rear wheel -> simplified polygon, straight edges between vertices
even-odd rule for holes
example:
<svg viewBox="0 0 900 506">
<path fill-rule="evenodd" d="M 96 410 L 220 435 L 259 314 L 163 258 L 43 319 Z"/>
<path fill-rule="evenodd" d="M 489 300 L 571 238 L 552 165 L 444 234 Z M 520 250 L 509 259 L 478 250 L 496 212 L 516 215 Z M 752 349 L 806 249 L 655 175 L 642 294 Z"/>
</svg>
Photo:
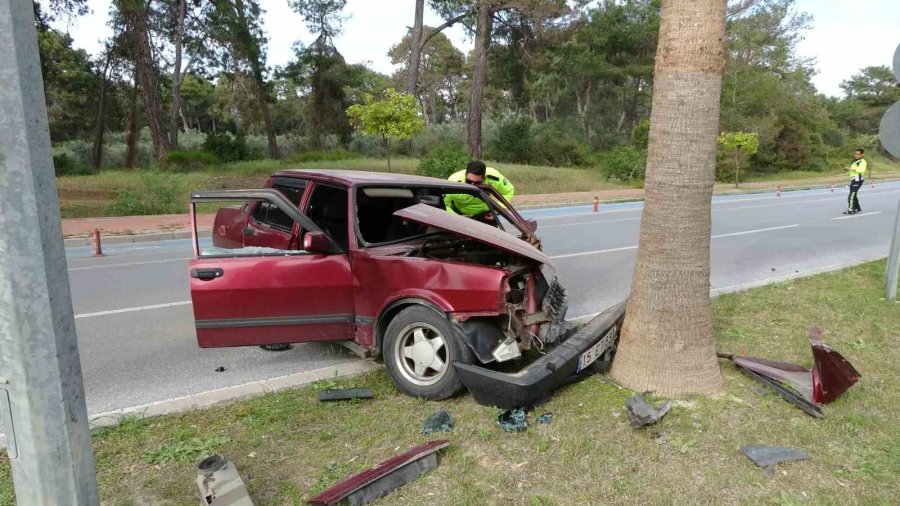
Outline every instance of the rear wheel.
<svg viewBox="0 0 900 506">
<path fill-rule="evenodd" d="M 412 396 L 436 400 L 448 398 L 462 390 L 463 387 L 452 362 L 473 363 L 474 355 L 444 316 L 429 308 L 421 306 L 412 306 L 401 311 L 391 322 L 386 329 L 383 348 L 383 355 L 386 368 L 398 389 Z"/>
</svg>

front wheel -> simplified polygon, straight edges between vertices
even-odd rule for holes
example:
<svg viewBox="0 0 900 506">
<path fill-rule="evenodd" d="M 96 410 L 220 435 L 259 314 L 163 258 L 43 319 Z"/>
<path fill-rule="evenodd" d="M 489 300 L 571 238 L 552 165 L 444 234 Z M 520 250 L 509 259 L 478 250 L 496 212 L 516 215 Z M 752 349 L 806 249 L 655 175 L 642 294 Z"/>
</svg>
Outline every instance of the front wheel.
<svg viewBox="0 0 900 506">
<path fill-rule="evenodd" d="M 383 355 L 386 368 L 397 388 L 409 395 L 434 400 L 446 399 L 461 391 L 463 387 L 452 362 L 472 363 L 474 359 L 473 353 L 461 339 L 444 316 L 429 308 L 421 306 L 412 306 L 401 311 L 387 327 L 384 339 Z"/>
</svg>

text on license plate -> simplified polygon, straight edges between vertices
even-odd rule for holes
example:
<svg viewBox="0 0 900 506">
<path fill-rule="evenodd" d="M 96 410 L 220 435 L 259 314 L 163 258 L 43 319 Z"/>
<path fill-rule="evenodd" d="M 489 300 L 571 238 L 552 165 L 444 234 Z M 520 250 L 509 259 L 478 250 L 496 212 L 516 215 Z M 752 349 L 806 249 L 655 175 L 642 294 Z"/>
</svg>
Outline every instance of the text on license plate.
<svg viewBox="0 0 900 506">
<path fill-rule="evenodd" d="M 617 327 L 615 324 L 598 342 L 589 349 L 582 353 L 578 362 L 577 372 L 581 371 L 590 365 L 603 355 L 612 343 L 616 336 Z"/>
</svg>

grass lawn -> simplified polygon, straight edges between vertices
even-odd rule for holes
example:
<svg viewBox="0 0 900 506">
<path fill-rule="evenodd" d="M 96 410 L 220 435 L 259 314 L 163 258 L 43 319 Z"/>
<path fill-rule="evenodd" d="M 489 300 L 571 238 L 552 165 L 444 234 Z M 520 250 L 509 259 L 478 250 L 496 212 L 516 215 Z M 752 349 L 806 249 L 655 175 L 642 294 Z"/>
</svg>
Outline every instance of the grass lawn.
<svg viewBox="0 0 900 506">
<path fill-rule="evenodd" d="M 825 419 L 810 418 L 721 361 L 728 391 L 721 398 L 684 398 L 658 425 L 636 431 L 627 422 L 623 405 L 630 394 L 596 376 L 562 390 L 547 404 L 530 415 L 527 433 L 503 433 L 496 423 L 497 410 L 477 405 L 467 395 L 445 402 L 427 402 L 399 395 L 381 370 L 347 381 L 329 382 L 187 414 L 144 420 L 131 420 L 93 436 L 102 500 L 109 505 L 196 504 L 193 465 L 208 450 L 223 453 L 236 463 L 257 505 L 296 505 L 339 480 L 429 439 L 418 434 L 421 422 L 437 408 L 449 409 L 457 426 L 447 437 L 453 445 L 441 455 L 439 468 L 379 502 L 383 504 L 600 504 L 617 503 L 896 504 L 900 491 L 900 381 L 896 372 L 900 356 L 900 304 L 882 301 L 884 261 L 718 298 L 714 303 L 718 349 L 812 365 L 807 336 L 809 326 L 822 326 L 826 341 L 844 354 L 864 376 L 861 382 L 825 409 Z M 746 443 L 807 449 L 812 460 L 778 465 L 772 475 L 766 475 L 738 451 Z M 323 404 L 314 400 L 314 390 L 336 384 L 373 387 L 375 400 Z M 0 456 L 0 506 L 13 504 L 8 461 Z M 554 413 L 551 425 L 533 425 L 534 417 L 546 411 Z"/>
</svg>

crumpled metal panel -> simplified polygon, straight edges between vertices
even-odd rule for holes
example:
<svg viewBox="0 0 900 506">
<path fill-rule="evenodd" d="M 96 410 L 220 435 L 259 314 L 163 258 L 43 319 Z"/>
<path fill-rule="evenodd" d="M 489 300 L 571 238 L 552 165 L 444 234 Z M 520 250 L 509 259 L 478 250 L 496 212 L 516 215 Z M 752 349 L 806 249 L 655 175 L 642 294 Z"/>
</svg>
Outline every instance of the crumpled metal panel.
<svg viewBox="0 0 900 506">
<path fill-rule="evenodd" d="M 847 390 L 859 380 L 861 375 L 842 355 L 821 341 L 822 329 L 815 327 L 810 330 L 810 338 L 814 361 L 812 376 L 813 389 L 812 400 L 818 403 L 830 403 Z"/>
<path fill-rule="evenodd" d="M 470 238 L 508 252 L 545 264 L 552 265 L 551 259 L 545 254 L 530 244 L 498 228 L 475 220 L 450 213 L 424 204 L 419 204 L 396 211 L 394 214 L 400 218 L 431 226 L 442 230 Z"/>
</svg>

